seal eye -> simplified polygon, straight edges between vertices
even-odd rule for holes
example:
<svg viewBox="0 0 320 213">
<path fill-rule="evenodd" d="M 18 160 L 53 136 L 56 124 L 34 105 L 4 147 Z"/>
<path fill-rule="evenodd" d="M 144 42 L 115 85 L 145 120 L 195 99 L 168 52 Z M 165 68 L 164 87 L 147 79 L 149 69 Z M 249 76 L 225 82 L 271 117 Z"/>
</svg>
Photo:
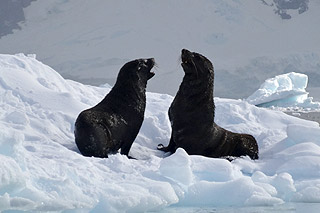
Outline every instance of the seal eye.
<svg viewBox="0 0 320 213">
<path fill-rule="evenodd" d="M 137 70 L 141 70 L 141 69 L 143 66 L 144 65 L 142 61 L 141 60 L 138 64 L 138 66 Z"/>
<path fill-rule="evenodd" d="M 137 70 L 140 70 L 144 67 L 148 67 L 147 64 L 148 60 L 146 59 L 144 60 L 143 60 L 139 62 Z"/>
<path fill-rule="evenodd" d="M 194 54 L 193 57 L 193 58 L 198 59 L 200 59 L 200 56 L 198 54 Z"/>
</svg>

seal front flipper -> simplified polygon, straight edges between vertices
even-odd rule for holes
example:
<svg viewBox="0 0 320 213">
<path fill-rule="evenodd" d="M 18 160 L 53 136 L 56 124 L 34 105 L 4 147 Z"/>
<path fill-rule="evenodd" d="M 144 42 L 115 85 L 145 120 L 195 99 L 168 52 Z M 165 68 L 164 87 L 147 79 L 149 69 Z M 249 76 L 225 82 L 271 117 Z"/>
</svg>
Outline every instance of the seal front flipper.
<svg viewBox="0 0 320 213">
<path fill-rule="evenodd" d="M 123 143 L 121 149 L 120 154 L 125 155 L 130 159 L 131 157 L 128 155 L 131 147 L 132 145 L 132 143 Z M 134 139 L 129 140 L 132 141 L 134 141 Z"/>
<path fill-rule="evenodd" d="M 169 152 L 169 151 L 168 147 L 170 146 L 165 147 L 163 144 L 158 144 L 157 149 L 161 151 L 168 152 Z"/>
<path fill-rule="evenodd" d="M 176 150 L 176 145 L 172 138 L 171 136 L 171 138 L 168 146 L 166 147 L 162 144 L 158 144 L 157 149 L 161 151 L 174 153 Z"/>
</svg>

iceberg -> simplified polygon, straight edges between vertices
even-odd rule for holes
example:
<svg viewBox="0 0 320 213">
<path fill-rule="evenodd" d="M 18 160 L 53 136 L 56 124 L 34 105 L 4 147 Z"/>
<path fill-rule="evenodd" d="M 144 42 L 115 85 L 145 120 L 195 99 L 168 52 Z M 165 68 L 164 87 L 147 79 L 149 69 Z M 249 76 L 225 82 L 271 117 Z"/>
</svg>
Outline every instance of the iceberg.
<svg viewBox="0 0 320 213">
<path fill-rule="evenodd" d="M 261 107 L 291 107 L 296 107 L 306 109 L 320 110 L 320 102 L 313 102 L 313 98 L 308 96 L 309 93 L 306 90 L 308 82 L 308 76 L 300 73 L 290 72 L 290 73 L 279 75 L 273 78 L 267 79 L 260 87 L 260 88 L 247 98 L 246 101 L 251 104 Z"/>
</svg>

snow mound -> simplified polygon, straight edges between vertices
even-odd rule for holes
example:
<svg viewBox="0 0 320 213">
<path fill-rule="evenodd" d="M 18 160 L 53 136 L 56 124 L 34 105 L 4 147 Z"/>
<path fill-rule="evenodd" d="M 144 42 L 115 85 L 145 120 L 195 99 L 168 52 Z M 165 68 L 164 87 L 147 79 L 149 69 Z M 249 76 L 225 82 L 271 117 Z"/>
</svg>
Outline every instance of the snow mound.
<svg viewBox="0 0 320 213">
<path fill-rule="evenodd" d="M 308 93 L 306 90 L 308 82 L 308 76 L 304 74 L 292 72 L 285 74 L 279 75 L 273 78 L 268 79 L 260 86 L 261 87 L 246 99 L 250 103 L 262 107 L 268 107 L 272 106 L 279 107 L 297 107 L 315 109 L 320 109 L 320 102 L 313 102 L 313 97 L 308 97 Z"/>
<path fill-rule="evenodd" d="M 232 131 L 252 134 L 258 140 L 260 151 L 260 160 L 253 161 L 248 157 L 238 158 L 231 162 L 223 159 L 216 159 L 199 156 L 189 156 L 182 148 L 170 157 L 156 149 L 158 143 L 168 144 L 170 137 L 170 124 L 167 113 L 173 97 L 163 94 L 147 93 L 147 105 L 144 122 L 129 154 L 138 160 L 131 160 L 119 154 L 112 155 L 106 159 L 82 156 L 75 145 L 73 132 L 75 119 L 82 110 L 98 103 L 110 90 L 110 86 L 95 87 L 82 84 L 62 78 L 56 71 L 36 60 L 35 56 L 20 55 L 0 55 L 0 210 L 43 212 L 55 211 L 100 212 L 130 212 L 165 211 L 171 208 L 197 207 L 256 206 L 271 206 L 289 202 L 313 202 L 320 203 L 320 129 L 318 123 L 295 118 L 283 113 L 255 107 L 245 101 L 215 98 L 216 106 L 216 122 L 223 127 Z"/>
</svg>

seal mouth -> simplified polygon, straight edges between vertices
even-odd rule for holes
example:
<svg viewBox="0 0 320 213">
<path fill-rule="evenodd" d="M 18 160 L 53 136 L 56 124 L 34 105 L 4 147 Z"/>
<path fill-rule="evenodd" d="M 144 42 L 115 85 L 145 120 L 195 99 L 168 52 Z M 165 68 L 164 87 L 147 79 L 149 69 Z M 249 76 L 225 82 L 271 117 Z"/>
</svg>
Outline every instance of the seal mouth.
<svg viewBox="0 0 320 213">
<path fill-rule="evenodd" d="M 197 71 L 195 64 L 193 60 L 194 60 L 194 54 L 188 50 L 186 49 L 182 49 L 181 54 L 181 65 L 183 69 L 186 74 L 191 74 Z"/>
<path fill-rule="evenodd" d="M 148 79 L 151 79 L 155 74 L 156 73 L 152 71 L 152 69 L 155 65 L 155 59 L 153 58 L 148 58 L 150 59 L 145 59 L 145 62 L 150 69 L 149 70 L 148 75 Z"/>
</svg>

